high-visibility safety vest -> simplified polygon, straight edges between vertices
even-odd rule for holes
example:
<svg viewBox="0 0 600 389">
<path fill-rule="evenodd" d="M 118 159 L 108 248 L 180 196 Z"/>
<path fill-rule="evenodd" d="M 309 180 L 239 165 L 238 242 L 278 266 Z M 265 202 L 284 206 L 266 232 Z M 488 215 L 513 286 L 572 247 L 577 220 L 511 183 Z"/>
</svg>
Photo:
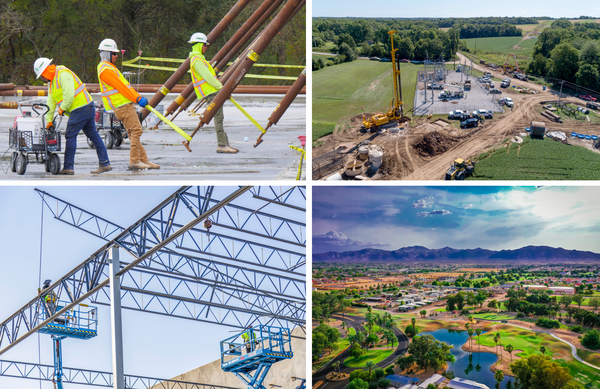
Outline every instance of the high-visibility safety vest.
<svg viewBox="0 0 600 389">
<path fill-rule="evenodd" d="M 53 97 L 57 105 L 61 104 L 64 98 L 62 88 L 60 84 L 60 77 L 63 72 L 67 72 L 72 75 L 74 82 L 74 99 L 72 105 L 64 111 L 68 113 L 76 109 L 84 106 L 92 102 L 92 98 L 86 89 L 85 85 L 74 72 L 64 66 L 56 66 L 55 76 L 50 84 L 49 82 L 49 92 Z"/>
<path fill-rule="evenodd" d="M 194 54 L 191 58 L 191 62 L 190 65 L 193 85 L 195 91 L 198 98 L 201 99 L 212 93 L 216 92 L 218 90 L 213 87 L 204 79 L 200 75 L 196 73 L 194 66 L 197 61 L 201 61 L 208 69 L 213 76 L 216 76 L 216 73 L 212 66 L 202 57 Z"/>
<path fill-rule="evenodd" d="M 121 94 L 117 89 L 110 85 L 103 82 L 100 76 L 106 70 L 114 71 L 121 82 L 128 88 L 135 92 L 135 91 L 117 68 L 111 63 L 103 61 L 98 64 L 97 70 L 102 99 L 106 111 L 112 110 L 121 106 L 133 102 Z"/>
</svg>

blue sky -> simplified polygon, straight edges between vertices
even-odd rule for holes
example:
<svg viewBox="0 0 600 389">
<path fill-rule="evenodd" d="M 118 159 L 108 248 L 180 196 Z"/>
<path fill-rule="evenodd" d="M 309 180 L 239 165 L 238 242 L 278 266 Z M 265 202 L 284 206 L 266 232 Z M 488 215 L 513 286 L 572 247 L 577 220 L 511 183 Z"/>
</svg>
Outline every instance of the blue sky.
<svg viewBox="0 0 600 389">
<path fill-rule="evenodd" d="M 591 16 L 600 16 L 600 3 L 592 1 L 574 2 L 568 2 L 556 0 L 545 0 L 523 1 L 509 0 L 493 2 L 485 2 L 470 0 L 459 0 L 453 1 L 431 0 L 424 2 L 400 0 L 373 0 L 368 2 L 356 0 L 312 0 L 313 17 L 386 17 L 403 18 L 426 17 L 472 17 L 495 16 L 547 16 L 557 18 L 563 17 L 574 18 L 582 15 Z"/>
<path fill-rule="evenodd" d="M 498 250 L 503 249 L 514 249 L 530 245 L 542 245 L 600 252 L 600 202 L 600 187 L 457 187 L 392 187 L 388 186 L 366 187 L 315 187 L 313 191 L 313 253 L 356 250 L 367 248 L 393 250 L 403 247 L 418 245 L 434 249 L 448 246 L 456 249 L 481 248 Z"/>
<path fill-rule="evenodd" d="M 123 310 L 124 363 L 125 373 L 160 378 L 170 378 L 203 365 L 219 358 L 219 341 L 233 335 L 232 328 L 157 315 Z M 4 187 L 0 188 L 0 281 L 0 322 L 4 320 L 36 296 L 40 274 L 40 238 L 42 206 L 40 196 L 30 187 Z M 59 187 L 39 187 L 47 192 L 125 227 L 132 224 L 175 191 L 179 187 L 126 187 L 94 186 L 82 187 L 63 186 Z M 103 245 L 104 241 L 52 219 L 50 212 L 44 208 L 43 233 L 41 263 L 41 280 L 48 279 L 55 281 L 77 266 Z M 110 341 L 110 313 L 107 307 L 99 306 L 99 335 L 91 340 L 64 339 L 63 344 L 64 366 L 112 372 Z M 50 336 L 35 334 L 2 355 L 0 359 L 34 363 L 53 364 Z M 52 383 L 32 380 L 0 377 L 0 388 L 39 389 L 52 389 Z M 131 257 L 121 250 L 121 260 L 129 262 Z M 68 388 L 81 389 L 88 386 L 68 384 Z"/>
</svg>

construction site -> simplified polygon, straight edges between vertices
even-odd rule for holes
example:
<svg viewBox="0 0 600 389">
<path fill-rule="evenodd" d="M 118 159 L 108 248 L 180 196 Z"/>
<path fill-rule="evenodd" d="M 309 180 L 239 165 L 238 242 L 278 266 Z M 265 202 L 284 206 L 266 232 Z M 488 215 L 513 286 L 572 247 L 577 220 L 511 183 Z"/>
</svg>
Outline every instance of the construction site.
<svg viewBox="0 0 600 389">
<path fill-rule="evenodd" d="M 1 157 L 2 179 L 121 179 L 125 180 L 172 179 L 304 179 L 306 122 L 306 72 L 304 63 L 285 64 L 285 57 L 281 57 L 278 64 L 261 63 L 260 56 L 290 21 L 303 12 L 306 0 L 265 0 L 252 5 L 257 7 L 251 14 L 242 12 L 253 0 L 239 0 L 219 18 L 205 37 L 208 43 L 217 41 L 222 34 L 229 38 L 224 45 L 210 49 L 217 52 L 206 60 L 216 71 L 216 78 L 223 85 L 210 105 L 206 104 L 207 96 L 198 100 L 193 83 L 189 81 L 191 59 L 153 58 L 138 51 L 138 56 L 128 60 L 122 59 L 123 75 L 138 94 L 148 101 L 144 108 L 136 106 L 144 132 L 141 139 L 149 158 L 161 168 L 131 170 L 128 165 L 130 145 L 125 125 L 103 107 L 99 84 L 87 83 L 86 87 L 94 101 L 96 112 L 95 125 L 107 149 L 113 171 L 100 175 L 91 175 L 89 171 L 99 165 L 93 143 L 81 132 L 78 137 L 75 175 L 68 177 L 57 174 L 63 161 L 66 142 L 64 136 L 68 118 L 55 115 L 53 132 L 47 132 L 42 116 L 47 111 L 48 86 L 0 84 L 0 141 L 7 146 Z M 224 125 L 231 146 L 240 150 L 235 154 L 216 154 L 217 140 L 213 118 L 222 107 L 224 112 Z M 144 84 L 143 79 L 152 71 L 172 72 L 164 84 Z M 278 75 L 252 73 L 253 68 L 277 69 Z M 242 14 L 248 15 L 246 21 L 231 23 Z M 179 67 L 159 66 L 156 62 L 174 63 Z M 230 32 L 232 24 L 238 29 Z"/>
<path fill-rule="evenodd" d="M 349 124 L 338 124 L 332 134 L 320 138 L 313 149 L 313 180 L 422 180 L 465 179 L 470 174 L 453 174 L 457 169 L 460 173 L 469 165 L 473 177 L 477 177 L 478 168 L 474 164 L 481 155 L 490 156 L 501 150 L 516 152 L 511 163 L 517 167 L 510 178 L 482 174 L 479 179 L 595 179 L 592 173 L 589 178 L 569 177 L 564 174 L 564 168 L 571 170 L 571 166 L 557 166 L 555 170 L 543 176 L 532 175 L 534 171 L 540 171 L 541 159 L 523 152 L 520 147 L 530 139 L 552 139 L 566 145 L 577 146 L 592 153 L 585 154 L 585 162 L 573 168 L 592 171 L 599 153 L 600 117 L 594 107 L 586 109 L 586 102 L 528 81 L 525 76 L 513 69 L 500 66 L 493 68 L 472 62 L 457 52 L 458 65 L 441 61 L 425 61 L 424 68 L 404 89 L 415 88 L 414 107 L 404 105 L 400 80 L 400 60 L 392 50 L 392 78 L 394 94 L 388 113 L 362 112 L 349 119 Z M 388 75 L 379 86 L 390 81 Z M 377 84 L 370 84 L 369 89 L 378 88 Z M 518 158 L 523 158 L 522 167 Z M 556 165 L 564 163 L 561 159 Z"/>
<path fill-rule="evenodd" d="M 5 255 L 19 257 L 18 261 L 5 261 L 0 288 L 9 298 L 0 307 L 0 386 L 17 388 L 81 388 L 93 386 L 119 389 L 132 388 L 225 389 L 264 388 L 306 389 L 306 187 L 199 187 L 189 186 L 180 188 L 116 187 L 52 187 L 46 188 L 6 187 L 1 190 L 3 198 L 13 205 L 3 211 L 3 218 L 10 218 L 18 208 L 20 217 L 11 232 L 2 227 L 3 235 L 10 240 L 19 240 L 17 231 L 29 231 L 28 237 L 34 244 L 7 249 Z M 140 197 L 135 204 L 114 204 L 111 199 L 114 195 Z"/>
</svg>

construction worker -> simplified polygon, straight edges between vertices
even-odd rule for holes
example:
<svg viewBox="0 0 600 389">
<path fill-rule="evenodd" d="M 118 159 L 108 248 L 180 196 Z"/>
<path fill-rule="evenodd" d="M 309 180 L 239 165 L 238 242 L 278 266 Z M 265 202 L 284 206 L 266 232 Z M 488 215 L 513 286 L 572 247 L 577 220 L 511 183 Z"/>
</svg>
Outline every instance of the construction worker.
<svg viewBox="0 0 600 389">
<path fill-rule="evenodd" d="M 222 84 L 216 77 L 216 73 L 214 69 L 206 60 L 204 55 L 209 45 L 206 35 L 202 33 L 194 33 L 191 37 L 188 43 L 193 43 L 192 51 L 189 55 L 193 86 L 198 99 L 206 98 L 207 107 L 213 101 L 218 91 L 222 88 Z M 230 146 L 227 135 L 223 128 L 223 122 L 224 118 L 222 106 L 214 116 L 214 121 L 218 144 L 217 153 L 237 153 L 239 150 Z"/>
<path fill-rule="evenodd" d="M 37 77 L 48 84 L 48 97 L 47 102 L 49 109 L 46 115 L 46 127 L 50 130 L 53 126 L 52 122 L 54 113 L 58 104 L 58 114 L 69 116 L 65 133 L 66 143 L 64 158 L 64 168 L 57 174 L 74 175 L 74 162 L 77 145 L 77 135 L 82 130 L 95 146 L 99 162 L 99 168 L 90 173 L 97 174 L 112 170 L 105 146 L 100 137 L 95 126 L 95 109 L 93 101 L 85 86 L 74 72 L 62 65 L 58 66 L 51 64 L 52 59 L 44 58 L 38 58 L 33 65 Z"/>
<path fill-rule="evenodd" d="M 246 349 L 248 355 L 252 350 L 252 344 L 255 342 L 251 342 L 256 339 L 256 335 L 252 329 L 249 329 L 249 330 L 242 333 L 242 338 L 245 344 L 246 344 Z"/>
<path fill-rule="evenodd" d="M 139 106 L 144 107 L 148 104 L 148 100 L 135 91 L 114 64 L 116 63 L 119 52 L 116 42 L 111 39 L 104 39 L 99 46 L 101 62 L 97 66 L 98 77 L 105 111 L 113 111 L 115 115 L 123 124 L 128 133 L 130 141 L 130 155 L 129 170 L 152 169 L 160 169 L 159 165 L 149 161 L 145 150 L 140 141 L 143 130 L 135 108 L 133 102 L 137 103 Z"/>
</svg>

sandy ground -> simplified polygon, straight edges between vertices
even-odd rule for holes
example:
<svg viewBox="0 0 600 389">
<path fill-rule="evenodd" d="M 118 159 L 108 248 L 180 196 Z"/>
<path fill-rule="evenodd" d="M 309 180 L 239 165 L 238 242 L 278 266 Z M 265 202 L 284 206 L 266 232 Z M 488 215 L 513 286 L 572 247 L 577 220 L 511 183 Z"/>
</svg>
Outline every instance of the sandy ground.
<svg viewBox="0 0 600 389">
<path fill-rule="evenodd" d="M 376 174 L 369 176 L 374 180 L 440 180 L 456 158 L 472 158 L 499 145 L 504 139 L 524 133 L 524 128 L 530 125 L 532 121 L 544 121 L 547 127 L 553 130 L 564 131 L 567 135 L 566 143 L 585 147 L 596 152 L 600 152 L 592 148 L 592 142 L 570 138 L 570 133 L 575 132 L 593 135 L 598 133 L 598 125 L 591 123 L 552 123 L 538 112 L 542 101 L 557 100 L 558 96 L 542 90 L 541 86 L 511 78 L 511 85 L 524 86 L 540 93 L 532 95 L 514 93 L 502 95 L 510 96 L 515 104 L 514 110 L 494 115 L 494 120 L 489 120 L 477 128 L 455 129 L 439 121 L 435 124 L 425 117 L 414 116 L 409 126 L 393 134 L 389 129 L 374 134 L 360 129 L 362 122 L 362 113 L 352 119 L 352 127 L 343 131 L 338 129 L 332 134 L 322 138 L 323 145 L 313 149 L 313 159 L 337 148 L 342 144 L 356 145 L 368 139 L 371 145 L 379 145 L 384 153 L 382 165 Z M 349 162 L 356 158 L 357 151 L 354 147 L 347 150 L 346 161 Z M 583 106 L 582 100 L 567 97 L 563 100 Z M 495 77 L 505 77 L 500 74 L 482 66 L 480 70 L 491 71 Z M 364 113 L 368 117 L 374 113 Z"/>
<path fill-rule="evenodd" d="M 96 151 L 88 146 L 85 135 L 79 133 L 74 176 L 55 176 L 45 172 L 44 165 L 29 163 L 24 175 L 20 176 L 10 171 L 9 165 L 12 149 L 8 150 L 8 138 L 15 116 L 20 114 L 18 110 L 0 110 L 0 143 L 3 147 L 0 163 L 0 180 L 29 180 L 33 179 L 62 180 L 197 180 L 211 179 L 216 180 L 295 180 L 300 160 L 300 152 L 290 149 L 288 145 L 301 146 L 297 136 L 306 134 L 306 104 L 304 95 L 299 95 L 277 124 L 271 128 L 263 138 L 264 142 L 256 148 L 252 147 L 261 132 L 228 101 L 224 108 L 224 127 L 232 146 L 241 150 L 238 154 L 216 154 L 217 141 L 212 122 L 197 133 L 190 144 L 192 152 L 188 152 L 182 144 L 183 138 L 169 127 L 163 124 L 157 129 L 146 129 L 141 139 L 151 162 L 161 165 L 161 170 L 128 171 L 129 157 L 129 140 L 125 140 L 121 147 L 107 150 L 113 171 L 99 175 L 91 175 L 90 171 L 98 166 Z M 262 126 L 266 126 L 269 117 L 284 95 L 234 95 L 234 97 Z M 196 128 L 199 118 L 186 112 L 179 115 L 173 122 L 189 134 Z M 161 104 L 167 107 L 176 96 L 169 95 Z M 64 163 L 64 139 L 63 135 L 63 151 L 58 154 Z M 305 179 L 305 166 L 303 166 L 302 179 Z M 144 94 L 149 100 L 153 94 Z M 30 156 L 30 162 L 36 156 Z"/>
</svg>

